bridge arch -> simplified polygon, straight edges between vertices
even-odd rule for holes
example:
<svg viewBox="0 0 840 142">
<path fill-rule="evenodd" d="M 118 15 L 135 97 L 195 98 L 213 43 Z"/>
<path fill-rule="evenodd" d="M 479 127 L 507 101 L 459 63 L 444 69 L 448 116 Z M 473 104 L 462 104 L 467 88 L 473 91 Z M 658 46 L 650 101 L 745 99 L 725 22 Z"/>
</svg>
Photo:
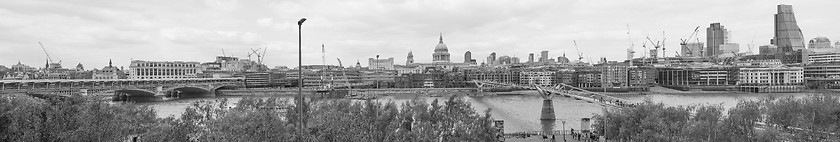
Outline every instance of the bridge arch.
<svg viewBox="0 0 840 142">
<path fill-rule="evenodd" d="M 121 93 L 127 95 L 131 97 L 153 97 L 157 94 L 155 92 L 144 89 L 121 89 L 117 90 L 114 90 L 115 93 Z"/>
<path fill-rule="evenodd" d="M 167 94 L 175 92 L 179 92 L 181 93 L 179 97 L 190 96 L 211 96 L 215 95 L 215 89 L 211 90 L 207 88 L 203 87 L 193 86 L 174 86 L 176 87 L 171 87 L 163 91 L 160 93 Z"/>
</svg>

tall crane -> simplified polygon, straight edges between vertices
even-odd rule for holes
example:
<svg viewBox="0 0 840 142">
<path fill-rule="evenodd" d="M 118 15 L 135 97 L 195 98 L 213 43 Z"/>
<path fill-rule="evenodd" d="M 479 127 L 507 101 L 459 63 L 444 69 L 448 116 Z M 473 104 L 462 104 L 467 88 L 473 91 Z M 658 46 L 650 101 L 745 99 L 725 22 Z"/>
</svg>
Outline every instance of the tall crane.
<svg viewBox="0 0 840 142">
<path fill-rule="evenodd" d="M 255 49 L 251 48 L 251 52 L 248 55 L 250 61 L 250 57 L 252 54 L 257 56 L 257 60 L 259 64 L 262 64 L 263 54 L 259 53 L 258 51 L 264 48 L 259 48 Z"/>
<path fill-rule="evenodd" d="M 583 56 L 583 53 L 581 53 L 576 43 L 576 40 L 573 40 L 573 43 L 577 51 L 579 58 L 578 57 L 579 61 L 584 61 L 581 59 L 585 58 Z"/>
<path fill-rule="evenodd" d="M 661 47 L 660 42 L 661 41 L 657 41 L 655 44 L 649 37 L 646 37 L 649 42 L 653 45 L 655 49 L 650 51 L 654 51 L 651 53 L 652 58 L 656 59 L 657 57 L 656 58 L 656 53 L 657 53 L 659 48 Z"/>
<path fill-rule="evenodd" d="M 627 50 L 628 54 L 627 57 L 629 61 L 631 67 L 632 65 L 633 67 L 633 57 L 635 53 L 634 49 L 633 48 L 633 44 L 632 39 L 630 33 L 630 28 L 628 23 L 627 28 L 627 35 L 629 44 L 628 51 Z"/>
<path fill-rule="evenodd" d="M 667 38 L 665 36 L 665 31 L 662 32 L 662 38 L 663 36 L 660 46 L 662 49 L 662 55 L 663 59 L 664 59 L 668 60 L 664 57 L 666 57 L 666 53 L 667 53 L 665 49 L 666 49 L 665 47 L 666 43 L 665 45 L 665 41 Z"/>
<path fill-rule="evenodd" d="M 48 62 L 50 63 L 54 63 L 44 46 L 43 46 L 41 42 L 38 42 L 38 43 L 46 55 L 47 57 Z"/>
<path fill-rule="evenodd" d="M 697 26 L 694 30 L 688 37 L 688 38 L 683 39 L 679 39 L 681 40 L 680 46 L 681 44 L 682 48 L 686 49 L 687 53 L 683 53 L 689 56 L 692 56 L 693 52 L 688 46 L 687 48 L 687 42 L 698 33 L 700 26 Z"/>
<path fill-rule="evenodd" d="M 342 64 L 340 59 L 338 58 L 336 58 L 339 64 L 339 66 L 342 70 L 342 76 L 344 77 L 345 83 L 347 86 L 349 91 L 348 92 L 349 95 L 350 91 L 352 91 L 352 86 L 349 81 L 349 79 L 346 74 L 346 71 Z"/>
</svg>

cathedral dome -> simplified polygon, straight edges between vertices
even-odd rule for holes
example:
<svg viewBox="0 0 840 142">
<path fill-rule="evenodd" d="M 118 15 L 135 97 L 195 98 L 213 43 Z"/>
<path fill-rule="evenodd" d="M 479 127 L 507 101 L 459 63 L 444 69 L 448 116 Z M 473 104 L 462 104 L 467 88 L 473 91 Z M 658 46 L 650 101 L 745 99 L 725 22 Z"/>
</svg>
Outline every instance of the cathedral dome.
<svg viewBox="0 0 840 142">
<path fill-rule="evenodd" d="M 437 52 L 448 52 L 448 48 L 443 42 L 442 35 L 441 37 L 438 45 L 436 46 L 434 51 Z"/>
<path fill-rule="evenodd" d="M 433 62 L 436 63 L 448 63 L 450 60 L 450 55 L 448 52 L 448 48 L 443 42 L 442 33 L 440 39 L 440 40 L 438 45 L 435 48 L 433 55 Z"/>
</svg>

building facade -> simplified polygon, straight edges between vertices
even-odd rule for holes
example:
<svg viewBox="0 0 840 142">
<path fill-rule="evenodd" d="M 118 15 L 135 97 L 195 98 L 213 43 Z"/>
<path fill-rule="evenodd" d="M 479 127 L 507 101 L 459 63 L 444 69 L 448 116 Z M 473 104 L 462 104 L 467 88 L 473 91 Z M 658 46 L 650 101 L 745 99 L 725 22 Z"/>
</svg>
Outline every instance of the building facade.
<svg viewBox="0 0 840 142">
<path fill-rule="evenodd" d="M 394 58 L 380 59 L 373 58 L 369 58 L 369 64 L 368 68 L 372 70 L 394 70 Z"/>
<path fill-rule="evenodd" d="M 167 79 L 190 78 L 196 78 L 198 73 L 203 73 L 199 62 L 166 61 L 152 61 L 132 60 L 129 69 L 129 79 Z"/>
<path fill-rule="evenodd" d="M 555 75 L 555 71 L 522 71 L 524 72 L 520 72 L 520 83 L 518 84 L 530 85 L 549 86 L 553 85 L 553 80 Z"/>
</svg>

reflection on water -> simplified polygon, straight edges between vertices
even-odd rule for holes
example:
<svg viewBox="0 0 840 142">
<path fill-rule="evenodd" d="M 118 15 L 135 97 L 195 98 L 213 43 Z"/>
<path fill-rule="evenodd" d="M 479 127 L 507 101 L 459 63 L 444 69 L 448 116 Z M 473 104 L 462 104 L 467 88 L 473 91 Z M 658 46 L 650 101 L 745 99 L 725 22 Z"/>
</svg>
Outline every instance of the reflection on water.
<svg viewBox="0 0 840 142">
<path fill-rule="evenodd" d="M 600 114 L 603 107 L 597 104 L 566 97 L 555 97 L 551 100 L 555 110 L 556 120 L 552 121 L 543 121 L 539 120 L 541 113 L 543 99 L 536 91 L 518 91 L 517 93 L 522 95 L 471 96 L 461 96 L 465 101 L 469 102 L 476 111 L 482 114 L 489 109 L 493 118 L 505 121 L 505 132 L 538 131 L 568 129 L 572 128 L 580 130 L 581 122 L 581 118 L 589 118 L 596 114 Z M 725 108 L 730 108 L 735 106 L 739 100 L 753 100 L 769 96 L 781 97 L 792 96 L 798 97 L 805 96 L 813 93 L 762 94 L 757 93 L 746 93 L 742 94 L 696 94 L 674 95 L 646 95 L 642 96 L 638 95 L 618 96 L 635 102 L 641 102 L 648 99 L 654 102 L 661 102 L 670 106 L 705 104 L 720 104 Z M 181 98 L 156 102 L 138 102 L 138 104 L 150 106 L 157 110 L 159 117 L 165 117 L 170 116 L 179 117 L 191 103 L 201 100 L 205 100 L 228 99 L 228 102 L 237 103 L 243 96 L 208 96 L 206 97 L 186 98 Z M 373 101 L 382 102 L 393 102 L 397 104 L 401 104 L 409 101 L 416 97 L 412 95 L 393 95 L 380 97 Z M 436 99 L 442 104 L 448 97 L 421 97 L 419 98 L 429 103 Z M 292 96 L 281 96 L 281 98 L 292 99 Z M 566 123 L 565 128 L 561 127 L 564 120 Z M 268 96 L 257 96 L 260 97 L 270 97 Z"/>
</svg>

